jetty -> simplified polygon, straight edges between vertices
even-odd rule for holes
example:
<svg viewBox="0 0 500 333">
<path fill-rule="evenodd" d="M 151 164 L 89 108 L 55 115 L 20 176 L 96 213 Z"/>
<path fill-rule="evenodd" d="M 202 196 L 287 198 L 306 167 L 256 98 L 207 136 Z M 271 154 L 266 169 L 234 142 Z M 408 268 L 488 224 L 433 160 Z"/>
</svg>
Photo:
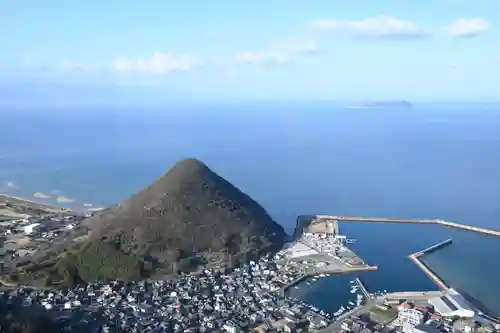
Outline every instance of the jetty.
<svg viewBox="0 0 500 333">
<path fill-rule="evenodd" d="M 342 216 L 316 215 L 312 223 L 317 223 L 326 220 L 332 220 L 338 222 L 359 222 L 382 223 L 401 223 L 424 224 L 435 224 L 447 227 L 455 228 L 484 234 L 494 236 L 500 236 L 500 231 L 491 229 L 472 226 L 458 223 L 450 221 L 446 221 L 441 219 L 435 219 L 405 218 L 397 218 L 375 217 Z"/>
<path fill-rule="evenodd" d="M 419 257 L 423 255 L 434 251 L 452 243 L 452 238 L 449 238 L 445 240 L 429 247 L 425 249 L 412 254 L 409 256 Z"/>
<path fill-rule="evenodd" d="M 436 250 L 452 243 L 452 239 L 450 238 L 446 240 L 438 243 L 425 249 L 412 254 L 408 257 L 432 280 L 440 289 L 445 291 L 449 289 L 445 282 L 427 267 L 420 259 L 420 257 L 426 254 Z"/>
<path fill-rule="evenodd" d="M 360 290 L 367 301 L 371 299 L 371 295 L 370 294 L 361 280 L 357 277 L 355 280 L 355 283 L 359 286 Z"/>
</svg>

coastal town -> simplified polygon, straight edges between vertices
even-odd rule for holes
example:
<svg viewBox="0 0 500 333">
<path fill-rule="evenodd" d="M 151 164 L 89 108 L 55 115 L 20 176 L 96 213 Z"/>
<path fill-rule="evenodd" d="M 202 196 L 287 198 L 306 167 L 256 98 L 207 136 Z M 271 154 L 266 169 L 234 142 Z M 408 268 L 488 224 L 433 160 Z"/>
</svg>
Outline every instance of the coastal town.
<svg viewBox="0 0 500 333">
<path fill-rule="evenodd" d="M 465 332 L 492 333 L 500 329 L 498 325 L 464 299 L 459 293 L 452 289 L 445 292 L 399 293 L 376 292 L 370 293 L 359 278 L 353 279 L 347 288 L 356 296 L 356 301 L 342 306 L 332 313 L 289 295 L 288 288 L 298 288 L 303 284 L 313 284 L 320 279 L 334 279 L 336 274 L 344 274 L 373 269 L 347 247 L 353 241 L 339 234 L 338 226 L 334 221 L 314 219 L 295 232 L 297 237 L 274 255 L 269 255 L 234 268 L 207 268 L 195 274 L 183 274 L 176 278 L 132 282 L 114 281 L 86 283 L 62 290 L 24 285 L 4 285 L 0 300 L 13 309 L 35 309 L 47 314 L 68 331 L 81 332 L 173 332 L 177 333 L 218 332 L 238 333 L 243 332 L 295 332 L 412 333 Z M 28 214 L 2 223 L 4 261 L 33 254 L 43 242 L 51 242 L 78 225 L 83 219 L 97 213 L 76 214 L 68 211 Z"/>
<path fill-rule="evenodd" d="M 398 299 L 404 295 L 370 294 L 349 311 L 345 313 L 329 314 L 302 301 L 288 298 L 285 289 L 292 286 L 294 281 L 301 277 L 302 271 L 298 266 L 277 264 L 275 258 L 266 257 L 257 262 L 251 262 L 229 272 L 224 272 L 208 269 L 197 275 L 185 275 L 173 280 L 141 281 L 136 283 L 113 281 L 106 283 L 91 283 L 73 288 L 66 291 L 42 290 L 26 287 L 4 290 L 2 297 L 5 302 L 23 307 L 30 306 L 41 307 L 68 330 L 79 332 L 231 332 L 352 332 L 356 333 L 391 332 L 414 333 L 463 332 L 493 332 L 499 329 L 475 312 L 464 308 L 459 298 L 450 295 L 422 297 L 409 294 L 406 299 Z"/>
</svg>

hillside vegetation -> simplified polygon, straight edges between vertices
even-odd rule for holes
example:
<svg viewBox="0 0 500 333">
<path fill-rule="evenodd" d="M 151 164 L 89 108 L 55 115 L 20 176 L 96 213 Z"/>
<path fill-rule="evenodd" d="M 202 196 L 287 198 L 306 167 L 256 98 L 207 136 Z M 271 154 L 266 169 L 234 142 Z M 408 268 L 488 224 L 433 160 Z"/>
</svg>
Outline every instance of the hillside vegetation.
<svg viewBox="0 0 500 333">
<path fill-rule="evenodd" d="M 282 248 L 285 235 L 282 227 L 275 222 L 259 204 L 196 159 L 186 159 L 177 163 L 163 176 L 145 189 L 128 199 L 83 222 L 83 228 L 89 230 L 89 237 L 82 243 L 55 247 L 46 251 L 42 259 L 24 266 L 22 274 L 43 278 L 47 284 L 74 283 L 81 281 L 117 279 L 134 280 L 156 275 L 174 274 L 187 271 L 194 271 L 207 265 L 236 264 Z"/>
</svg>

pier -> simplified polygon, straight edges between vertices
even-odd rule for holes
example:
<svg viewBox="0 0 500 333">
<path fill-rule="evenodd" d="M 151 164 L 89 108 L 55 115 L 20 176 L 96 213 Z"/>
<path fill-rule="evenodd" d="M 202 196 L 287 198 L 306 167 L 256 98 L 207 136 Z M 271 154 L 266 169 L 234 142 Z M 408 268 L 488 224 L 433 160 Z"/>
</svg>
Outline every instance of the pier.
<svg viewBox="0 0 500 333">
<path fill-rule="evenodd" d="M 452 243 L 452 238 L 447 239 L 447 240 L 440 242 L 421 251 L 411 254 L 409 257 L 424 273 L 434 281 L 439 288 L 445 291 L 450 288 L 445 284 L 443 280 L 441 279 L 424 264 L 420 259 L 420 257 L 427 253 L 434 251 L 442 247 Z"/>
<path fill-rule="evenodd" d="M 370 294 L 364 285 L 362 281 L 358 278 L 356 278 L 355 281 L 358 286 L 359 286 L 360 290 L 365 298 L 366 301 L 369 301 L 371 299 L 371 295 Z"/>
<path fill-rule="evenodd" d="M 297 278 L 283 286 L 279 293 L 283 295 L 286 290 L 292 287 L 306 279 L 321 274 L 331 274 L 336 275 L 349 274 L 357 272 L 370 271 L 374 271 L 378 270 L 378 266 L 367 266 L 363 267 L 350 268 L 336 269 L 322 269 L 304 270 L 302 274 L 300 274 Z M 363 293 L 368 298 L 369 294 L 364 286 L 360 280 L 356 278 L 358 284 L 360 285 L 360 289 Z"/>
<path fill-rule="evenodd" d="M 430 219 L 408 218 L 396 218 L 374 217 L 363 217 L 341 216 L 317 215 L 315 217 L 316 221 L 311 222 L 314 223 L 323 220 L 333 220 L 339 222 L 358 222 L 381 223 L 401 223 L 424 224 L 435 224 L 443 226 L 475 232 L 493 236 L 500 236 L 500 231 L 486 228 L 477 227 L 439 219 Z"/>
</svg>

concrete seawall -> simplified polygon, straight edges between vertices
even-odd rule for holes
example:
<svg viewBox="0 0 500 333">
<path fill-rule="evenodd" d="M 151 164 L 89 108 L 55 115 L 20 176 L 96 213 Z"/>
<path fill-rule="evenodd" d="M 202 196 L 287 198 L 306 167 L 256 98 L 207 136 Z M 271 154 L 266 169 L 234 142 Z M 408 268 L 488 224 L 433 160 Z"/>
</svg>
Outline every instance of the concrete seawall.
<svg viewBox="0 0 500 333">
<path fill-rule="evenodd" d="M 419 258 L 412 255 L 409 258 L 429 277 L 433 280 L 433 281 L 440 289 L 444 290 L 448 290 L 449 288 L 445 283 L 424 264 L 423 263 Z"/>
<path fill-rule="evenodd" d="M 339 222 L 370 222 L 393 223 L 408 223 L 427 224 L 431 224 L 436 223 L 436 220 L 432 219 L 405 218 L 395 218 L 373 217 L 359 217 L 339 216 L 317 215 L 316 218 L 318 219 L 322 219 L 335 220 Z"/>
<path fill-rule="evenodd" d="M 334 220 L 340 222 L 357 222 L 380 223 L 400 223 L 423 224 L 435 224 L 447 227 L 455 228 L 484 234 L 494 236 L 500 236 L 500 231 L 491 229 L 472 226 L 439 219 L 430 219 L 408 218 L 395 218 L 373 217 L 360 217 L 340 216 L 318 215 L 314 218 L 321 220 Z"/>
<path fill-rule="evenodd" d="M 448 221 L 438 220 L 436 223 L 443 226 L 461 229 L 480 233 L 495 236 L 500 236 L 500 231 L 489 229 L 472 226 L 457 223 Z"/>
<path fill-rule="evenodd" d="M 420 259 L 420 257 L 426 254 L 436 250 L 452 243 L 452 238 L 447 239 L 447 240 L 440 242 L 421 251 L 419 251 L 410 255 L 409 258 L 437 285 L 440 289 L 444 290 L 448 290 L 449 288 L 441 278 L 440 278 L 425 265 Z"/>
<path fill-rule="evenodd" d="M 411 256 L 419 257 L 425 254 L 432 252 L 452 243 L 452 238 L 450 238 L 443 241 L 429 247 L 425 249 L 412 254 Z"/>
<path fill-rule="evenodd" d="M 331 269 L 313 269 L 309 271 L 306 271 L 306 275 L 310 277 L 321 274 L 336 274 L 334 275 L 349 274 L 359 272 L 372 271 L 376 271 L 378 270 L 378 266 L 364 266 L 360 267 L 351 267 L 347 268 Z"/>
</svg>

